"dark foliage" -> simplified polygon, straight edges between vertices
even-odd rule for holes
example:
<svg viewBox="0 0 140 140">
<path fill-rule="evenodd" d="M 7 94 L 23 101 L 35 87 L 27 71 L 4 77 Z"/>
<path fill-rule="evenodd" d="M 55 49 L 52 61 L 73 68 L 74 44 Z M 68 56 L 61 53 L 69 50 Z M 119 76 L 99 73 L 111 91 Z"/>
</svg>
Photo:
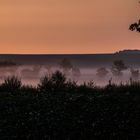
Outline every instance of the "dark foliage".
<svg viewBox="0 0 140 140">
<path fill-rule="evenodd" d="M 134 31 L 134 30 L 138 32 L 140 32 L 140 19 L 138 22 L 130 25 L 129 29 L 132 31 Z"/>
<path fill-rule="evenodd" d="M 139 21 L 130 25 L 129 29 L 132 31 L 136 31 L 140 33 L 140 18 Z M 140 1 L 139 2 L 140 4 Z"/>
<path fill-rule="evenodd" d="M 7 67 L 16 66 L 17 64 L 15 62 L 11 61 L 5 61 L 7 60 L 3 61 L 0 61 L 0 67 Z"/>
<path fill-rule="evenodd" d="M 67 75 L 68 73 L 69 75 L 69 71 L 73 68 L 73 66 L 70 60 L 65 58 L 63 59 L 62 59 L 60 63 L 59 62 L 60 67 L 63 71 L 63 73 Z"/>
<path fill-rule="evenodd" d="M 13 77 L 8 77 L 3 81 L 5 82 L 0 85 L 0 91 L 11 92 L 13 94 L 19 91 L 22 85 L 21 81 L 18 77 L 12 76 Z"/>
<path fill-rule="evenodd" d="M 115 60 L 113 63 L 112 68 L 111 66 L 111 70 L 113 74 L 113 75 L 117 76 L 121 76 L 123 73 L 121 72 L 127 69 L 127 67 L 123 61 L 124 60 Z"/>
<path fill-rule="evenodd" d="M 44 77 L 40 84 L 38 88 L 27 86 L 22 86 L 18 80 L 14 78 L 6 80 L 8 84 L 4 84 L 6 85 L 4 90 L 0 92 L 0 140 L 7 140 L 22 139 L 26 140 L 30 139 L 45 140 L 79 140 L 108 139 L 125 140 L 140 139 L 139 129 L 140 129 L 140 88 L 140 82 L 136 82 L 131 79 L 127 84 L 121 84 L 117 86 L 110 81 L 106 87 L 101 88 L 95 86 L 94 82 L 85 83 L 82 85 L 77 85 L 75 82 L 67 81 L 64 75 L 59 72 L 57 72 L 50 77 Z M 19 94 L 9 94 L 14 89 L 19 89 Z M 50 93 L 52 94 L 45 94 Z"/>
<path fill-rule="evenodd" d="M 127 50 L 123 50 L 115 52 L 114 54 L 118 55 L 116 54 L 119 54 L 121 55 L 122 54 L 126 55 L 131 54 L 135 54 L 133 55 L 138 54 L 140 54 L 140 50 L 136 49 L 130 50 L 132 49 L 129 50 L 128 48 Z"/>
<path fill-rule="evenodd" d="M 51 93 L 55 91 L 59 91 L 57 92 L 62 91 L 64 91 L 66 86 L 66 79 L 65 75 L 58 71 L 55 72 L 55 73 L 50 76 L 51 75 L 47 76 L 46 76 L 42 79 L 41 80 L 40 84 L 38 86 L 39 91 L 41 92 L 45 92 L 50 93 L 51 91 Z"/>
</svg>

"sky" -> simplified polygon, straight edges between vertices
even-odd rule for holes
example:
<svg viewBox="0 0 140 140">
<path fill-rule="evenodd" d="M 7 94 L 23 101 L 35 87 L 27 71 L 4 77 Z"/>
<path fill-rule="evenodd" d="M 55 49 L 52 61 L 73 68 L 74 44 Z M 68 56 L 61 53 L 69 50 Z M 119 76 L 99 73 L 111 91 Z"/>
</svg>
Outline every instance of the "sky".
<svg viewBox="0 0 140 140">
<path fill-rule="evenodd" d="M 119 50 L 128 49 L 140 49 L 140 34 L 136 32 L 132 32 L 128 29 L 130 24 L 137 21 L 139 19 L 140 15 L 139 16 L 140 6 L 137 0 L 108 0 L 104 1 L 96 0 L 0 0 L 0 53 L 25 54 L 78 54 L 107 53 L 115 52 Z"/>
</svg>

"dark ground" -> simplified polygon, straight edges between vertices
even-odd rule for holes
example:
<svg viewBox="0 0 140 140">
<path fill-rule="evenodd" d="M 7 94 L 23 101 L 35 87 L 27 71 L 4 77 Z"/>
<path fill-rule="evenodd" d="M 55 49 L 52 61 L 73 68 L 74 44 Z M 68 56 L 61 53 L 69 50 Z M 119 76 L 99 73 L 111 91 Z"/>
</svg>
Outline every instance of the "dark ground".
<svg viewBox="0 0 140 140">
<path fill-rule="evenodd" d="M 112 84 L 110 84 L 103 88 L 95 87 L 92 83 L 84 85 L 79 86 L 72 82 L 66 82 L 64 77 L 58 74 L 54 76 L 50 79 L 44 78 L 38 86 L 37 88 L 33 87 L 26 86 L 22 86 L 18 79 L 10 79 L 6 81 L 0 87 L 0 139 L 3 140 L 25 139 L 50 140 L 83 140 L 104 139 L 113 140 L 139 140 L 140 138 L 140 82 L 131 82 L 125 85 L 121 85 L 117 86 Z"/>
</svg>

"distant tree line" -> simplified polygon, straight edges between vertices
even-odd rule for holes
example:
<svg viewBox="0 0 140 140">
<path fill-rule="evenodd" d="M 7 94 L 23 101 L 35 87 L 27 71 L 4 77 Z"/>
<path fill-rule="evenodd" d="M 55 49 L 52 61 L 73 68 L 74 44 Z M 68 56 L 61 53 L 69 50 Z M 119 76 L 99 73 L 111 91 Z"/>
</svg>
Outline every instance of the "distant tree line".
<svg viewBox="0 0 140 140">
<path fill-rule="evenodd" d="M 7 67 L 8 65 L 8 67 L 12 66 L 16 66 L 17 64 L 15 62 L 8 60 L 2 60 L 4 61 L 0 60 L 0 67 Z"/>
<path fill-rule="evenodd" d="M 131 78 L 135 79 L 135 80 L 139 78 L 140 74 L 139 70 L 137 69 L 132 68 L 128 66 L 126 66 L 126 64 L 122 61 L 124 60 L 115 60 L 112 65 L 110 70 L 113 75 L 116 76 L 122 76 L 123 75 L 123 71 L 129 69 L 131 74 Z M 109 72 L 106 68 L 102 67 L 98 69 L 97 70 L 96 76 L 97 75 L 99 77 L 104 78 Z"/>
<path fill-rule="evenodd" d="M 62 70 L 65 75 L 69 75 L 71 72 L 74 77 L 79 77 L 81 74 L 80 69 L 76 66 L 73 65 L 69 59 L 64 58 L 64 59 L 61 60 L 59 64 L 60 68 L 61 70 L 62 68 Z"/>
<path fill-rule="evenodd" d="M 96 74 L 97 76 L 101 78 L 105 78 L 109 73 L 110 71 L 113 75 L 114 76 L 120 77 L 123 76 L 123 71 L 128 70 L 128 68 L 131 74 L 131 78 L 134 78 L 132 79 L 137 80 L 139 78 L 140 74 L 139 70 L 126 65 L 123 60 L 116 60 L 114 61 L 113 62 L 110 69 L 108 70 L 107 68 L 103 67 L 97 69 Z M 64 58 L 64 59 L 61 60 L 59 64 L 60 68 L 65 75 L 69 75 L 72 71 L 73 76 L 76 77 L 80 77 L 81 73 L 79 68 L 75 66 L 73 66 L 73 65 L 69 59 Z"/>
</svg>

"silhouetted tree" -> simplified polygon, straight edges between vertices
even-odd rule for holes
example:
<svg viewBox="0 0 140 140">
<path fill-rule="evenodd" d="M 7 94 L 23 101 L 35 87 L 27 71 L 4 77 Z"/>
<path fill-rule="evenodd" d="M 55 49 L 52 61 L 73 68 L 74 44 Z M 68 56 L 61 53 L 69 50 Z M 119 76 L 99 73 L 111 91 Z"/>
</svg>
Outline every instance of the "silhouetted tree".
<svg viewBox="0 0 140 140">
<path fill-rule="evenodd" d="M 0 68 L 3 67 L 10 67 L 18 65 L 14 62 L 12 61 L 3 60 L 5 61 L 0 61 Z"/>
<path fill-rule="evenodd" d="M 42 92 L 48 92 L 61 91 L 65 89 L 66 83 L 66 79 L 65 75 L 58 71 L 56 71 L 56 72 L 51 75 L 52 76 L 48 75 L 41 79 L 39 86 L 38 84 L 38 89 Z"/>
<path fill-rule="evenodd" d="M 15 92 L 19 91 L 22 85 L 22 83 L 20 79 L 17 77 L 13 76 L 11 77 L 7 77 L 4 81 L 4 83 L 2 83 L 0 89 L 4 91 L 11 92 L 14 94 Z"/>
<path fill-rule="evenodd" d="M 129 29 L 132 31 L 134 31 L 134 30 L 138 32 L 140 32 L 140 20 L 136 23 L 134 23 L 130 25 Z"/>
<path fill-rule="evenodd" d="M 65 75 L 60 72 L 61 71 L 56 71 L 53 75 L 52 73 L 52 78 L 51 76 L 53 83 L 53 85 L 54 83 L 57 87 L 61 85 L 65 84 L 66 80 L 66 79 Z"/>
<path fill-rule="evenodd" d="M 97 75 L 98 77 L 102 77 L 101 78 L 106 76 L 109 72 L 106 68 L 102 67 L 98 69 L 97 70 L 96 76 Z"/>
<path fill-rule="evenodd" d="M 139 21 L 134 23 L 130 25 L 129 29 L 132 31 L 134 31 L 134 30 L 138 32 L 140 32 L 140 19 Z M 140 4 L 140 1 L 139 2 Z"/>
<path fill-rule="evenodd" d="M 80 77 L 81 73 L 79 68 L 77 67 L 73 67 L 72 70 L 72 75 L 75 77 Z"/>
<path fill-rule="evenodd" d="M 132 69 L 134 68 L 130 69 L 131 74 L 131 78 L 135 80 L 137 80 L 139 78 L 140 74 L 140 73 L 138 69 Z"/>
<path fill-rule="evenodd" d="M 60 68 L 64 71 L 62 72 L 66 75 L 70 73 L 69 72 L 73 67 L 73 66 L 70 61 L 71 60 L 69 60 L 65 58 L 61 60 L 63 61 L 60 62 Z"/>
<path fill-rule="evenodd" d="M 123 74 L 122 71 L 127 69 L 127 67 L 123 61 L 121 60 L 116 60 L 115 62 L 114 60 L 111 70 L 113 74 L 113 75 L 117 76 L 121 76 Z"/>
</svg>

